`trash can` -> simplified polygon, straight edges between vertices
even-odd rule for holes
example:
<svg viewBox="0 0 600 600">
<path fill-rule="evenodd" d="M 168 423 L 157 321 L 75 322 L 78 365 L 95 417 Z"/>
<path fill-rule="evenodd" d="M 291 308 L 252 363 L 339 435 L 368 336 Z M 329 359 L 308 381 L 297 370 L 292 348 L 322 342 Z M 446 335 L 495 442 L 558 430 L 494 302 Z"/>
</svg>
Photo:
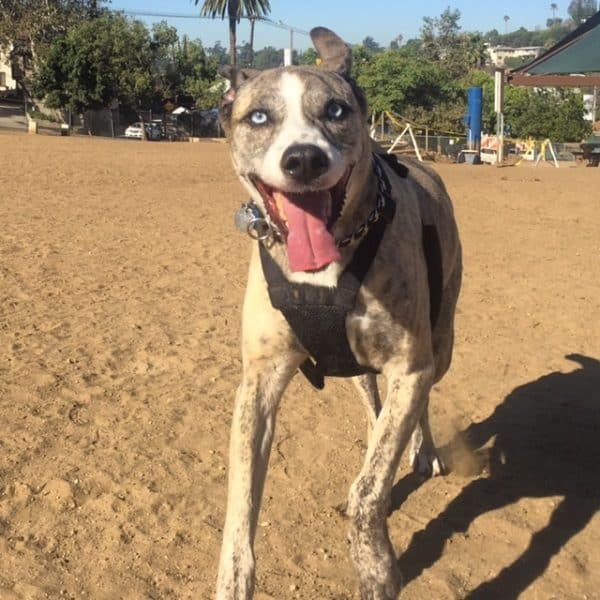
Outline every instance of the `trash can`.
<svg viewBox="0 0 600 600">
<path fill-rule="evenodd" d="M 69 136 L 70 134 L 70 128 L 68 124 L 64 123 L 62 123 L 60 129 L 60 135 L 63 136 Z"/>
</svg>

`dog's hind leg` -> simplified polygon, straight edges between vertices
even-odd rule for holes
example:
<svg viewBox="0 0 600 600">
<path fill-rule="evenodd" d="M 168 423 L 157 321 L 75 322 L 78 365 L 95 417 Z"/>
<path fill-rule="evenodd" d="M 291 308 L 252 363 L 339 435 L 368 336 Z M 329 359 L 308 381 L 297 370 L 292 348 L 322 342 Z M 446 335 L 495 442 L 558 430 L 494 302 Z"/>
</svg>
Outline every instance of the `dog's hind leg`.
<svg viewBox="0 0 600 600">
<path fill-rule="evenodd" d="M 381 410 L 381 402 L 375 374 L 369 372 L 369 374 L 353 377 L 352 380 L 357 389 L 360 398 L 366 411 L 367 416 L 368 438 L 369 440 L 378 416 Z"/>
<path fill-rule="evenodd" d="M 387 370 L 388 386 L 387 397 L 373 430 L 361 472 L 352 485 L 349 495 L 347 513 L 350 518 L 350 532 L 351 554 L 358 570 L 362 599 L 367 600 L 396 600 L 401 588 L 401 578 L 392 544 L 389 539 L 386 520 L 389 508 L 391 489 L 402 452 L 406 446 L 424 409 L 433 378 L 433 365 L 427 359 L 421 368 L 410 367 L 405 364 L 398 364 Z"/>
<path fill-rule="evenodd" d="M 439 318 L 436 326 L 432 332 L 432 340 L 435 369 L 434 383 L 439 381 L 447 371 L 451 363 L 454 337 L 454 315 L 461 282 L 461 269 L 456 269 L 452 274 L 442 294 Z M 410 445 L 409 460 L 412 469 L 425 477 L 441 475 L 446 472 L 446 467 L 437 453 L 431 431 L 429 421 L 429 398 L 419 422 L 412 436 Z"/>
<path fill-rule="evenodd" d="M 446 470 L 443 462 L 437 453 L 430 427 L 428 405 L 430 400 L 427 400 L 423 413 L 411 437 L 409 452 L 409 461 L 410 465 L 414 471 L 425 477 L 437 476 L 444 474 Z"/>
</svg>

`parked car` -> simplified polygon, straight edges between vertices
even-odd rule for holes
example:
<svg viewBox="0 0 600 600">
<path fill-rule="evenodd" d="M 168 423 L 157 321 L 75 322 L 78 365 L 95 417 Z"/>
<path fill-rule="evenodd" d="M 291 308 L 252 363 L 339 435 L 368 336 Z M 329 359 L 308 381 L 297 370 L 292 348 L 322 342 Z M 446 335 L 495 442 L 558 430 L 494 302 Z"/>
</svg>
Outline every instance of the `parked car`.
<svg viewBox="0 0 600 600">
<path fill-rule="evenodd" d="M 126 128 L 125 133 L 125 138 L 141 139 L 143 138 L 142 131 L 142 125 L 140 122 L 136 122 Z M 161 140 L 161 128 L 154 123 L 146 123 L 145 126 L 147 138 L 150 140 Z"/>
</svg>

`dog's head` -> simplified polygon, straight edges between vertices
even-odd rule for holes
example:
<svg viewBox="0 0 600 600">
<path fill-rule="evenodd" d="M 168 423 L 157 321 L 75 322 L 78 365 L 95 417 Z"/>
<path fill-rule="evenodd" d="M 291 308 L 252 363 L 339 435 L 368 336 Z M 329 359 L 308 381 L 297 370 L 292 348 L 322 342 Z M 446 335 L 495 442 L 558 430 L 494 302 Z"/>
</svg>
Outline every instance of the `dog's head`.
<svg viewBox="0 0 600 600">
<path fill-rule="evenodd" d="M 232 87 L 224 96 L 220 110 L 220 118 L 231 144 L 234 167 L 255 201 L 280 229 L 287 244 L 291 271 L 315 271 L 340 258 L 332 234 L 333 226 L 352 196 L 351 189 L 359 176 L 363 177 L 370 160 L 369 140 L 366 125 L 366 103 L 363 95 L 350 78 L 351 52 L 348 46 L 332 32 L 323 27 L 311 30 L 312 40 L 321 58 L 321 65 L 313 67 L 287 67 L 261 71 L 241 70 L 228 72 Z"/>
</svg>

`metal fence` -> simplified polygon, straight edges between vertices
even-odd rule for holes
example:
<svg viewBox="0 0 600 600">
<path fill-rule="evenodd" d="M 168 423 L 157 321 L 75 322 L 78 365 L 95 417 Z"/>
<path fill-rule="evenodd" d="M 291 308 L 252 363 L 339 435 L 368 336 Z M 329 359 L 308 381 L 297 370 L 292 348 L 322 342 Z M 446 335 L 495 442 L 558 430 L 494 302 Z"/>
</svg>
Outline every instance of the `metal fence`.
<svg viewBox="0 0 600 600">
<path fill-rule="evenodd" d="M 148 125 L 152 124 L 160 130 L 162 138 L 174 141 L 182 141 L 194 137 L 220 137 L 224 135 L 218 119 L 217 110 L 196 110 L 175 114 L 162 113 L 148 110 L 136 112 L 120 110 L 103 109 L 103 110 L 88 111 L 81 115 L 65 115 L 65 120 L 69 125 L 73 133 L 107 137 L 123 137 L 128 126 L 143 121 Z"/>
</svg>

